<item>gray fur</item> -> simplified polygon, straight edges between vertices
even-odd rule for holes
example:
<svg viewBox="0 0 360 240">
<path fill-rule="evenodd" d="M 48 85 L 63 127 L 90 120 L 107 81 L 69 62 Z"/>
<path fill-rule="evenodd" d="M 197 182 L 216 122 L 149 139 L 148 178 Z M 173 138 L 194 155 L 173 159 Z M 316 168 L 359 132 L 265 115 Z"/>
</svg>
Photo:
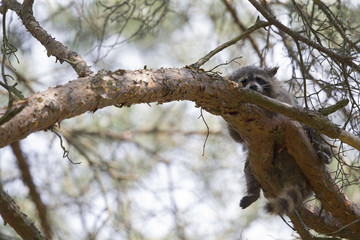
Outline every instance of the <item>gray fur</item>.
<svg viewBox="0 0 360 240">
<path fill-rule="evenodd" d="M 294 106 L 297 105 L 296 101 L 293 97 L 289 95 L 288 91 L 285 91 L 282 87 L 280 82 L 275 79 L 275 76 L 279 67 L 276 67 L 267 69 L 263 69 L 253 66 L 247 66 L 242 68 L 241 68 L 236 71 L 230 75 L 230 80 L 236 82 L 241 83 L 245 79 L 250 80 L 251 83 L 256 83 L 256 77 L 260 78 L 267 82 L 267 87 L 269 87 L 269 91 L 263 91 L 255 90 L 258 92 L 263 94 L 267 96 L 278 100 L 282 102 L 287 103 Z M 242 86 L 245 88 L 249 88 L 249 86 Z"/>
<path fill-rule="evenodd" d="M 283 149 L 279 152 L 274 153 L 274 170 L 280 178 L 282 186 L 280 194 L 275 198 L 269 200 L 265 207 L 265 211 L 271 214 L 284 215 L 288 215 L 301 205 L 312 193 L 310 185 L 306 178 L 293 158 L 287 151 L 287 149 Z M 244 88 L 256 91 L 267 96 L 292 105 L 296 105 L 295 99 L 282 88 L 280 83 L 275 78 L 278 68 L 263 69 L 253 66 L 248 66 L 239 69 L 230 75 L 230 80 L 242 84 Z M 244 170 L 247 188 L 247 195 L 242 198 L 240 202 L 240 207 L 245 208 L 249 206 L 259 198 L 261 186 L 256 180 L 253 175 L 247 159 Z M 326 163 L 330 163 L 329 146 L 319 141 L 320 137 L 314 130 L 304 125 L 304 128 L 318 153 L 320 158 Z M 248 147 L 238 132 L 228 125 L 229 135 L 237 142 L 246 147 Z"/>
</svg>

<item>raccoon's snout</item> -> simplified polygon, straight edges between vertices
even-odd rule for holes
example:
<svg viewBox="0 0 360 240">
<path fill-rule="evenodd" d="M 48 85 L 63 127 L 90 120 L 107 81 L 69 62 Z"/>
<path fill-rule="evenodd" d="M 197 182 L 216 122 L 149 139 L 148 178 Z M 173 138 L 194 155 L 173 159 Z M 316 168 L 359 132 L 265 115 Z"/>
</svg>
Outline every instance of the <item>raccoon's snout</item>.
<svg viewBox="0 0 360 240">
<path fill-rule="evenodd" d="M 251 85 L 249 87 L 250 90 L 257 91 L 259 90 L 258 86 L 255 84 Z"/>
</svg>

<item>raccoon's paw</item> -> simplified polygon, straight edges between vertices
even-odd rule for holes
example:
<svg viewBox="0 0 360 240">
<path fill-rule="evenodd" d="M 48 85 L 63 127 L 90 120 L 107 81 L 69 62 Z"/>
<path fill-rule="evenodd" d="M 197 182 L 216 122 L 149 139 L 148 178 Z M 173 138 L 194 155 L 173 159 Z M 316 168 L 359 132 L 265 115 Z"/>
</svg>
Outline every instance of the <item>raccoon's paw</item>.
<svg viewBox="0 0 360 240">
<path fill-rule="evenodd" d="M 318 150 L 320 151 L 317 151 L 317 154 L 321 161 L 326 164 L 330 164 L 332 162 L 332 158 L 326 153 L 322 151 Z"/>
<path fill-rule="evenodd" d="M 259 198 L 259 195 L 251 194 L 249 195 L 247 195 L 243 197 L 240 201 L 240 202 L 239 206 L 243 209 L 247 208 L 249 206 Z"/>
</svg>

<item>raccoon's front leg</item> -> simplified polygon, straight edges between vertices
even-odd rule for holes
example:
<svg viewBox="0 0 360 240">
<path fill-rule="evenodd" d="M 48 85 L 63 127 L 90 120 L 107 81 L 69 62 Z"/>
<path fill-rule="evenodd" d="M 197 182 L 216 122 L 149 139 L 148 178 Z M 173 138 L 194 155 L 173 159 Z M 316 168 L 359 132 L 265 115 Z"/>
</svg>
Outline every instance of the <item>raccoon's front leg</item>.
<svg viewBox="0 0 360 240">
<path fill-rule="evenodd" d="M 313 129 L 305 125 L 304 126 L 305 130 L 308 136 L 310 141 L 317 153 L 317 155 L 322 162 L 326 164 L 327 164 L 331 163 L 332 159 L 332 151 L 331 146 L 322 138 L 325 136 L 320 135 Z"/>
<path fill-rule="evenodd" d="M 260 194 L 260 185 L 255 178 L 252 172 L 248 162 L 246 162 L 244 172 L 245 172 L 245 176 L 247 189 L 247 195 L 243 197 L 240 201 L 240 207 L 244 209 L 251 205 L 254 202 L 259 198 Z"/>
</svg>

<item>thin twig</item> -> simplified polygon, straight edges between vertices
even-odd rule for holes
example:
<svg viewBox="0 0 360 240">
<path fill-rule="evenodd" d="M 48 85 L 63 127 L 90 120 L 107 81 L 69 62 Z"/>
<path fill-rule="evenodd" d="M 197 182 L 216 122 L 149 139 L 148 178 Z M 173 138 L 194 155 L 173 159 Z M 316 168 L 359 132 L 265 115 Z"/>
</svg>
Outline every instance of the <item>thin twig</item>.
<svg viewBox="0 0 360 240">
<path fill-rule="evenodd" d="M 195 63 L 189 66 L 196 69 L 197 69 L 205 63 L 212 57 L 219 52 L 228 47 L 247 37 L 253 32 L 261 28 L 266 27 L 270 25 L 270 23 L 263 21 L 262 21 L 258 19 L 254 25 L 246 30 L 240 35 L 225 43 L 217 47 L 213 50 L 200 59 Z"/>
<path fill-rule="evenodd" d="M 280 22 L 257 2 L 256 0 L 248 0 L 268 21 L 271 24 L 275 26 L 290 36 L 295 40 L 299 40 L 323 53 L 324 53 L 329 57 L 336 61 L 339 61 L 355 69 L 359 72 L 360 72 L 360 66 L 356 64 L 352 61 L 353 58 L 347 56 L 341 55 L 332 50 L 327 48 L 292 30 Z"/>
<path fill-rule="evenodd" d="M 210 133 L 208 124 L 207 123 L 203 115 L 203 108 L 200 108 L 200 115 L 199 119 L 201 117 L 207 129 L 207 132 L 205 140 L 203 145 L 203 149 L 202 156 L 206 155 L 205 154 L 205 147 Z"/>
</svg>

